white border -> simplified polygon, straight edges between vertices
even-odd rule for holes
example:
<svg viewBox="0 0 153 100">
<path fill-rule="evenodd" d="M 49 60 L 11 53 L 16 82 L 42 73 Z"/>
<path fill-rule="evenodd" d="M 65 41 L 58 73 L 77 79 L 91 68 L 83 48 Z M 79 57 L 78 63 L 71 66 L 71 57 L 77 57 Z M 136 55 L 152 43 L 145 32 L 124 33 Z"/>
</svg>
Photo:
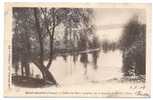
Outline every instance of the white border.
<svg viewBox="0 0 153 100">
<path fill-rule="evenodd" d="M 3 98 L 3 83 L 2 85 L 3 81 L 3 67 L 4 69 L 3 59 L 4 41 L 3 43 L 4 39 L 4 2 L 45 2 L 43 1 L 48 2 L 79 2 L 83 3 L 90 2 L 95 3 L 99 2 L 112 3 L 152 3 L 153 1 L 151 0 L 134 0 L 136 1 L 132 0 L 106 0 L 108 1 L 104 0 L 63 0 L 65 1 L 61 0 L 21 0 L 23 1 L 19 0 L 1 0 L 0 3 L 0 23 L 1 21 L 0 28 L 0 51 L 1 49 L 0 64 L 1 65 L 0 69 L 1 67 L 0 72 L 0 99 L 16 100 L 17 99 L 26 100 L 24 99 L 32 100 L 36 100 L 36 99 L 38 100 L 39 98 Z M 90 100 L 94 98 L 79 98 L 80 100 L 83 99 L 88 100 L 88 99 Z M 151 46 L 151 50 L 153 50 L 152 48 L 153 46 L 153 40 L 150 42 L 152 43 Z M 153 60 L 152 57 L 153 57 L 153 53 L 151 53 L 151 59 L 151 63 Z M 46 98 L 45 100 L 48 99 L 48 100 L 52 99 L 56 99 L 54 98 Z M 64 99 L 67 100 L 68 98 L 62 98 L 58 98 L 58 100 L 60 99 Z M 153 83 L 153 79 L 151 79 L 151 83 Z M 152 70 L 153 68 L 152 67 L 150 71 L 153 72 Z M 153 92 L 151 92 L 151 97 L 153 94 Z M 139 98 L 138 98 L 134 100 L 139 100 Z M 152 62 L 150 66 L 153 67 L 153 66 L 152 66 Z M 44 100 L 44 99 L 45 98 L 41 98 L 40 100 L 42 99 Z M 153 77 L 153 74 L 151 73 L 151 77 L 152 75 Z M 153 19 L 152 22 L 153 24 Z M 151 89 L 152 91 L 152 86 Z M 73 98 L 69 98 L 70 99 L 71 99 Z M 107 98 L 102 98 L 105 99 Z M 121 97 L 120 99 L 122 99 Z M 153 12 L 153 9 L 152 10 Z M 153 27 L 152 28 L 153 30 Z M 152 38 L 152 35 L 151 36 Z"/>
</svg>

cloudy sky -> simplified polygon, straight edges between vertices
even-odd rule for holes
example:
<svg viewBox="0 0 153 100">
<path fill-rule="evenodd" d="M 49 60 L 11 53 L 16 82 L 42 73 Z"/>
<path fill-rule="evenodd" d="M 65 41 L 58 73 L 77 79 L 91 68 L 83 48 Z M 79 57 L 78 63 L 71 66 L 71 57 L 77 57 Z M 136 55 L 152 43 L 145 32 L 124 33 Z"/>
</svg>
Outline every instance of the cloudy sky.
<svg viewBox="0 0 153 100">
<path fill-rule="evenodd" d="M 145 11 L 141 9 L 127 9 L 123 8 L 125 9 L 113 8 L 96 8 L 98 9 L 94 9 L 95 13 L 95 17 L 93 22 L 94 22 L 97 27 L 97 32 L 96 32 L 98 36 L 101 40 L 109 40 L 113 42 L 117 41 L 121 35 L 122 34 L 123 26 L 128 22 L 131 17 L 135 15 L 139 16 L 139 20 L 143 23 L 145 22 Z"/>
</svg>

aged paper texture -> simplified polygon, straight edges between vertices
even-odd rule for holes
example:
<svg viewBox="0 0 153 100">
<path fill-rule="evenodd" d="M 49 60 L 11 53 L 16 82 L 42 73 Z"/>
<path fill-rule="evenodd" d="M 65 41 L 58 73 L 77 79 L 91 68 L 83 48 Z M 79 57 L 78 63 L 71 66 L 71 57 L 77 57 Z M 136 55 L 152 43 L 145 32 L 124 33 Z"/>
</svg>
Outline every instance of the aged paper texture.
<svg viewBox="0 0 153 100">
<path fill-rule="evenodd" d="M 150 65 L 151 17 L 151 4 L 136 4 L 98 3 L 32 3 L 17 3 L 5 3 L 5 23 L 4 54 L 5 52 L 4 61 L 5 64 L 4 69 L 4 96 L 9 97 L 150 97 Z"/>
</svg>

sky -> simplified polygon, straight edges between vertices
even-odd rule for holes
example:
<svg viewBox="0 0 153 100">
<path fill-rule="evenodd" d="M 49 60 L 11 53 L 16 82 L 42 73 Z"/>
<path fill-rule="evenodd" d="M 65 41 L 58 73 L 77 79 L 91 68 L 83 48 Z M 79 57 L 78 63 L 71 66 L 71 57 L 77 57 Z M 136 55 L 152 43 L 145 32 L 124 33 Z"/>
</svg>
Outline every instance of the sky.
<svg viewBox="0 0 153 100">
<path fill-rule="evenodd" d="M 94 9 L 95 13 L 95 18 L 93 19 L 93 23 L 96 25 L 97 29 L 96 33 L 98 36 L 100 40 L 108 40 L 112 42 L 117 42 L 121 35 L 123 30 L 123 26 L 128 22 L 131 17 L 132 19 L 132 16 L 137 15 L 139 17 L 139 21 L 142 21 L 140 22 L 145 23 L 145 11 L 141 9 L 123 8 L 125 9 L 117 8 L 96 8 L 98 9 Z"/>
</svg>

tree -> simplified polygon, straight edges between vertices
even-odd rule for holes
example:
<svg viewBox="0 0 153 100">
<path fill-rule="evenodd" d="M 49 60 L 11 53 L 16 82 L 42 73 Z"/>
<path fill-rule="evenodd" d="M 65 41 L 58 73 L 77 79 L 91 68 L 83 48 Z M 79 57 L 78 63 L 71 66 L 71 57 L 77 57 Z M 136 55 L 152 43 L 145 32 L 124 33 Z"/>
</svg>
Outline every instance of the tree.
<svg viewBox="0 0 153 100">
<path fill-rule="evenodd" d="M 125 75 L 133 75 L 133 74 L 140 75 L 145 75 L 145 41 L 146 27 L 143 23 L 142 25 L 138 20 L 138 17 L 134 16 L 127 24 L 124 29 L 123 34 L 120 40 L 120 48 L 123 52 L 123 71 Z M 135 71 L 132 73 L 131 72 L 133 70 Z"/>
<path fill-rule="evenodd" d="M 90 43 L 90 47 L 91 49 L 95 49 L 100 48 L 100 43 L 97 37 L 95 35 Z M 96 50 L 92 52 L 93 61 L 94 69 L 97 69 L 98 68 L 97 63 L 97 61 L 100 50 Z"/>
<path fill-rule="evenodd" d="M 15 8 L 13 9 L 14 19 L 14 26 L 13 44 L 13 64 L 16 65 L 18 65 L 14 63 L 21 61 L 21 69 L 22 75 L 26 74 L 26 76 L 29 76 L 30 74 L 30 67 L 29 63 L 32 62 L 39 68 L 42 73 L 43 77 L 43 80 L 53 82 L 51 83 L 56 84 L 56 82 L 52 75 L 48 70 L 50 66 L 52 57 L 53 49 L 52 50 L 54 31 L 54 27 L 52 31 L 53 34 L 51 34 L 50 30 L 48 31 L 45 30 L 48 29 L 48 25 L 47 27 L 45 29 L 43 24 L 46 24 L 46 19 L 44 20 L 39 16 L 43 14 L 39 12 L 41 10 L 37 8 Z M 44 64 L 44 49 L 45 49 L 43 45 L 44 45 L 44 40 L 43 40 L 47 33 L 48 36 L 49 34 L 50 40 L 50 58 L 47 67 Z M 20 60 L 15 60 L 14 58 L 17 58 L 17 54 L 19 56 L 18 59 Z M 15 50 L 19 49 L 18 52 Z M 54 20 L 53 23 L 55 22 Z M 19 38 L 14 38 L 17 37 Z M 54 16 L 53 17 L 54 19 Z M 38 49 L 39 48 L 41 49 Z"/>
<path fill-rule="evenodd" d="M 109 42 L 106 40 L 102 42 L 102 47 L 105 54 L 109 49 Z"/>
<path fill-rule="evenodd" d="M 93 24 L 93 20 L 91 19 L 94 19 L 94 13 L 92 9 L 82 9 L 81 17 L 80 22 L 81 20 L 81 27 L 82 27 L 80 31 L 80 35 L 79 33 L 80 37 L 78 43 L 78 47 L 80 51 L 85 51 L 89 49 L 95 48 L 94 45 L 98 45 L 96 44 L 98 43 L 94 44 L 95 40 L 94 42 L 95 33 L 94 35 L 95 31 L 95 28 Z M 81 53 L 81 57 L 80 60 L 83 64 L 85 69 L 85 73 L 84 73 L 86 76 L 87 72 L 88 57 L 88 53 L 84 52 L 85 53 Z M 98 57 L 94 56 L 95 58 L 92 60 L 95 62 L 97 62 L 93 60 L 97 60 L 97 58 Z M 90 46 L 91 40 L 93 44 L 91 45 Z M 93 38 L 93 41 L 90 39 Z M 95 69 L 97 67 L 96 65 Z"/>
<path fill-rule="evenodd" d="M 50 39 L 49 40 L 50 51 L 48 64 L 45 66 L 44 63 L 44 56 L 43 58 L 44 54 L 44 50 L 43 39 L 40 23 L 38 13 L 39 15 L 39 10 L 37 8 L 33 8 L 34 15 L 35 21 L 36 31 L 39 39 L 38 42 L 39 40 L 40 51 L 39 58 L 37 60 L 33 60 L 34 63 L 40 70 L 42 72 L 43 78 L 45 81 L 49 81 L 53 83 L 51 84 L 57 84 L 57 83 L 50 71 L 48 70 L 50 67 L 52 61 L 53 53 L 53 41 L 54 37 L 55 25 L 55 10 L 54 8 L 50 9 L 53 11 L 51 11 L 52 15 L 52 21 L 53 27 L 52 25 L 52 29 L 50 32 L 49 25 L 47 22 L 47 19 L 45 15 L 44 14 L 45 22 L 44 20 L 45 24 L 46 28 L 47 28 L 47 32 L 49 36 Z"/>
<path fill-rule="evenodd" d="M 95 28 L 92 22 L 93 17 L 94 18 L 93 14 L 94 16 L 93 10 L 89 8 L 90 9 L 78 8 L 74 8 L 72 9 L 66 9 L 64 10 L 68 10 L 68 15 L 70 16 L 66 16 L 64 22 L 65 28 L 65 32 L 64 37 L 65 41 L 64 42 L 66 46 L 64 47 L 69 48 L 70 52 L 71 51 L 73 58 L 74 63 L 75 63 L 78 57 L 79 51 L 87 51 L 85 50 L 90 49 L 89 44 L 90 46 L 90 42 L 94 42 L 95 41 L 91 41 L 90 38 L 95 37 L 96 37 L 94 33 L 95 33 Z M 85 75 L 87 72 L 88 54 L 86 53 L 82 53 L 80 54 L 81 56 L 80 60 L 83 64 L 85 69 Z M 97 59 L 97 58 L 98 57 L 94 58 Z M 93 46 L 95 45 L 91 45 Z M 94 48 L 96 47 L 92 47 Z"/>
<path fill-rule="evenodd" d="M 89 19 L 90 12 L 87 10 L 80 8 L 71 8 L 73 9 L 67 8 L 14 8 L 13 11 L 15 23 L 14 22 L 13 49 L 14 60 L 13 63 L 20 61 L 21 62 L 23 67 L 26 66 L 27 70 L 26 69 L 22 71 L 24 75 L 24 73 L 29 74 L 30 67 L 29 63 L 34 63 L 39 70 L 41 71 L 43 78 L 44 81 L 53 84 L 58 84 L 56 80 L 52 74 L 49 70 L 51 66 L 53 59 L 56 55 L 54 54 L 56 53 L 60 53 L 61 51 L 57 49 L 57 45 L 55 45 L 58 41 L 56 38 L 56 33 L 55 35 L 56 29 L 61 24 L 63 24 L 66 31 L 64 36 L 66 40 L 65 41 L 65 45 L 69 44 L 71 45 L 67 47 L 64 49 L 68 48 L 72 50 L 68 51 L 75 56 L 73 60 L 76 61 L 76 55 L 75 51 L 80 47 L 78 43 L 80 40 L 82 44 L 84 41 L 82 37 L 86 37 L 85 43 L 86 41 L 85 48 L 82 50 L 86 50 L 88 47 L 88 39 L 89 33 L 88 31 L 90 26 Z M 15 66 L 13 66 L 17 69 L 17 67 L 15 67 L 18 64 L 14 64 Z M 47 64 L 44 64 L 45 61 L 48 61 Z M 19 57 L 15 55 L 20 55 L 20 57 Z M 15 52 L 18 51 L 18 48 L 20 52 Z M 57 51 L 55 52 L 55 48 Z"/>
<path fill-rule="evenodd" d="M 17 66 L 15 67 L 16 73 L 17 75 L 17 71 L 19 68 L 19 62 L 21 62 L 21 71 L 22 76 L 26 76 L 29 77 L 30 75 L 30 64 L 29 66 L 31 52 L 30 49 L 31 48 L 30 41 L 30 32 L 27 30 L 29 30 L 29 26 L 28 26 L 29 24 L 27 19 L 29 18 L 29 13 L 26 11 L 30 9 L 25 9 L 27 8 L 20 9 L 14 8 L 13 11 L 13 16 L 14 20 L 13 22 L 14 26 L 13 28 L 14 32 L 12 41 L 13 45 L 12 43 L 13 51 L 12 49 L 13 55 L 13 62 L 12 60 L 13 65 Z"/>
<path fill-rule="evenodd" d="M 88 46 L 87 48 L 88 45 L 87 42 L 88 44 L 86 35 L 82 35 L 80 38 L 79 45 L 80 49 L 78 49 L 82 51 L 87 50 Z M 88 54 L 86 53 L 82 53 L 80 59 L 80 63 L 81 61 L 84 65 L 85 71 L 84 75 L 85 74 L 86 76 L 87 72 L 87 68 L 88 58 Z"/>
<path fill-rule="evenodd" d="M 20 38 L 16 35 L 13 35 L 12 44 L 12 63 L 13 67 L 15 70 L 15 75 L 18 75 L 19 65 L 19 60 L 20 60 L 19 56 L 20 48 L 18 44 L 17 46 L 17 40 L 20 40 L 17 38 Z"/>
</svg>

